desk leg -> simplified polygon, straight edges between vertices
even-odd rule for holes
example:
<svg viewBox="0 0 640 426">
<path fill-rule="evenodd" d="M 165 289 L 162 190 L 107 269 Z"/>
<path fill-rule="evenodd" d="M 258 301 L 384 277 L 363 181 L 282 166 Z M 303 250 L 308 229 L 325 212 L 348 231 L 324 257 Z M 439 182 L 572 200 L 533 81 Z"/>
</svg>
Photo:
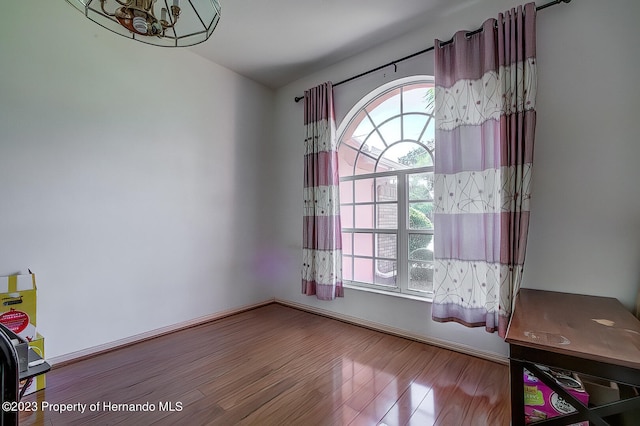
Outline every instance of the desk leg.
<svg viewBox="0 0 640 426">
<path fill-rule="evenodd" d="M 523 364 L 513 359 L 510 359 L 510 381 L 511 403 L 511 425 L 516 426 L 525 425 L 524 400 L 524 391 L 523 368 Z"/>
</svg>

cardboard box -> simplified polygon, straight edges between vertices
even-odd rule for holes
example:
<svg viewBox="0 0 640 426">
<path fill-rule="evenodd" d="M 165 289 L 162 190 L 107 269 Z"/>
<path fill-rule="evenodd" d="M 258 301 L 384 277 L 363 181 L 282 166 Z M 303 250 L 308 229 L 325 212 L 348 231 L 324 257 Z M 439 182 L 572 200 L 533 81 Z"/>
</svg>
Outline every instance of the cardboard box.
<svg viewBox="0 0 640 426">
<path fill-rule="evenodd" d="M 31 382 L 25 391 L 24 395 L 28 395 L 45 388 L 46 384 L 46 374 L 42 374 L 33 378 Z M 39 334 L 37 334 L 35 339 L 29 342 L 29 347 L 35 351 L 40 357 L 45 358 L 44 347 L 44 337 Z M 19 387 L 20 391 L 26 383 L 22 380 Z"/>
<path fill-rule="evenodd" d="M 25 275 L 16 275 L 5 277 L 0 277 L 0 322 L 16 334 L 26 340 L 31 341 L 35 339 L 36 335 L 36 283 L 34 274 L 29 274 Z"/>
<path fill-rule="evenodd" d="M 617 383 L 608 380 L 590 376 L 580 375 L 579 377 L 585 389 L 589 394 L 589 400 L 592 405 L 597 406 L 606 404 L 620 400 L 620 390 Z"/>
<path fill-rule="evenodd" d="M 565 401 L 555 392 L 527 370 L 525 368 L 524 376 L 525 424 L 528 424 L 570 413 L 577 411 L 576 409 Z M 556 377 L 558 382 L 562 384 L 564 389 L 575 398 L 586 406 L 589 400 L 589 395 L 582 386 L 577 376 L 565 374 L 558 374 Z M 582 426 L 589 426 L 589 422 L 587 421 L 575 424 Z M 565 386 L 564 383 L 571 384 L 572 387 Z"/>
</svg>

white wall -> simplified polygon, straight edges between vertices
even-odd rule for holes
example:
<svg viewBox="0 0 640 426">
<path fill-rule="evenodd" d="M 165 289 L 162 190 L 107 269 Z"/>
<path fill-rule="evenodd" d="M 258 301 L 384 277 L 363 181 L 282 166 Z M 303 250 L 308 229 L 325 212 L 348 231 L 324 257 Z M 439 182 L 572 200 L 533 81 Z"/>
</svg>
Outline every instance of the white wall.
<svg viewBox="0 0 640 426">
<path fill-rule="evenodd" d="M 0 22 L 0 276 L 32 269 L 38 278 L 38 329 L 46 338 L 47 357 L 58 356 L 215 313 L 273 298 L 273 291 L 257 283 L 252 262 L 258 228 L 260 160 L 272 134 L 272 91 L 182 49 L 164 49 L 133 42 L 95 25 L 62 0 L 5 4 Z"/>
<path fill-rule="evenodd" d="M 430 46 L 434 38 L 448 39 L 458 28 L 476 29 L 483 20 L 520 2 L 516 0 L 478 0 L 427 21 L 423 29 L 294 82 L 273 94 L 267 89 L 183 50 L 160 49 L 126 40 L 94 25 L 63 1 L 11 2 L 0 19 L 0 275 L 34 269 L 39 281 L 39 329 L 46 337 L 49 358 L 229 309 L 276 297 L 406 330 L 411 333 L 467 345 L 488 353 L 507 355 L 506 345 L 495 335 L 453 324 L 432 323 L 429 303 L 349 290 L 343 300 L 327 303 L 300 295 L 302 160 L 302 104 L 293 102 L 304 90 L 327 80 L 336 82 L 373 67 Z M 634 20 L 640 13 L 640 3 L 630 0 L 605 3 L 598 0 L 574 0 L 571 4 L 555 6 L 538 14 L 539 97 L 533 209 L 524 282 L 525 287 L 612 296 L 631 308 L 639 284 L 640 264 L 639 130 L 640 88 L 633 77 L 640 64 Z M 410 74 L 431 72 L 430 54 L 411 61 L 336 88 L 337 115 L 342 118 L 353 103 L 380 84 Z"/>
<path fill-rule="evenodd" d="M 639 135 L 640 87 L 633 77 L 640 64 L 635 21 L 640 14 L 640 3 L 633 0 L 616 0 L 615 5 L 597 0 L 576 0 L 568 5 L 558 5 L 538 13 L 538 56 L 539 84 L 537 136 L 534 171 L 534 199 L 524 280 L 524 287 L 616 297 L 630 308 L 638 290 L 640 266 L 640 199 L 637 185 L 640 180 L 640 150 Z M 515 0 L 484 0 L 472 2 L 424 24 L 424 28 L 283 87 L 276 94 L 276 133 L 272 172 L 278 192 L 272 204 L 280 206 L 280 214 L 270 220 L 272 252 L 279 267 L 271 277 L 277 288 L 276 297 L 405 330 L 411 333 L 471 346 L 480 351 L 501 356 L 507 355 L 507 345 L 496 336 L 479 329 L 468 329 L 456 324 L 439 324 L 430 320 L 430 304 L 347 289 L 343 300 L 324 302 L 300 294 L 302 207 L 303 105 L 293 103 L 293 97 L 302 95 L 304 90 L 325 81 L 337 82 L 369 69 L 431 46 L 434 38 L 448 40 L 456 30 L 478 28 L 484 20 L 522 2 Z M 431 54 L 398 65 L 396 73 L 392 67 L 336 88 L 336 114 L 340 120 L 357 100 L 382 83 L 411 74 L 432 73 Z"/>
<path fill-rule="evenodd" d="M 534 172 L 534 191 L 525 280 L 526 287 L 615 297 L 631 310 L 640 287 L 640 125 L 640 85 L 637 80 L 640 59 L 637 19 L 640 15 L 640 2 L 629 0 L 602 2 L 595 0 L 575 0 L 569 5 L 555 7 L 566 9 L 563 14 L 541 12 L 539 16 L 544 31 L 539 38 L 538 64 L 540 68 L 538 120 Z"/>
</svg>

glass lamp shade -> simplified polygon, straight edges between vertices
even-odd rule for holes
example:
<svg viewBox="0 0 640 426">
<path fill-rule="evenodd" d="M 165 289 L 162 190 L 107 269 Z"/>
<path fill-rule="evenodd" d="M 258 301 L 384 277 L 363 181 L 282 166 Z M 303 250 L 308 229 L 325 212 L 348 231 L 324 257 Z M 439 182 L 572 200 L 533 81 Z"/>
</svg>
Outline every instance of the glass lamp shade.
<svg viewBox="0 0 640 426">
<path fill-rule="evenodd" d="M 125 37 L 149 44 L 166 47 L 183 47 L 195 45 L 206 41 L 214 31 L 220 18 L 221 10 L 219 0 L 70 0 L 66 0 L 91 20 L 109 30 Z"/>
</svg>

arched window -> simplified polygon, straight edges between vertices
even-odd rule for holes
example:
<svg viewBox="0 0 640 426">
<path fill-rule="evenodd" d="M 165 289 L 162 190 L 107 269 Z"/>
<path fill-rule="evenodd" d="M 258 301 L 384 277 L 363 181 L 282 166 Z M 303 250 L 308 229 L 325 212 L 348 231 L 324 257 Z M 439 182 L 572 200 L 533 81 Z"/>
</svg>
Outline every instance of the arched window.
<svg viewBox="0 0 640 426">
<path fill-rule="evenodd" d="M 371 287 L 380 290 L 430 297 L 433 287 L 433 176 L 434 154 L 434 84 L 431 76 L 417 76 L 402 79 L 386 84 L 367 95 L 349 112 L 338 130 L 341 210 L 343 254 L 343 280 L 348 285 Z"/>
</svg>

